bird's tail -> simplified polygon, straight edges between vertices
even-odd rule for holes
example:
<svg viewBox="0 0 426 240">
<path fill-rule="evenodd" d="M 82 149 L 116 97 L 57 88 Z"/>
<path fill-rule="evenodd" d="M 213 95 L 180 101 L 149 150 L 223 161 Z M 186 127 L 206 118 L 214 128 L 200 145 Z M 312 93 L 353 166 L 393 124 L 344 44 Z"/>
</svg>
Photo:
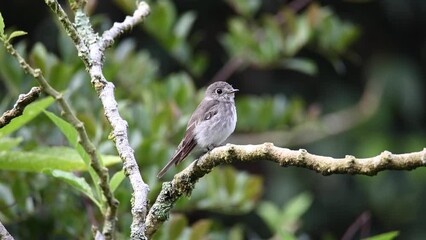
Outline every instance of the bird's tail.
<svg viewBox="0 0 426 240">
<path fill-rule="evenodd" d="M 162 169 L 157 175 L 158 178 L 161 178 L 168 170 L 172 165 L 172 164 L 176 163 L 177 165 L 178 159 L 175 155 Z"/>
<path fill-rule="evenodd" d="M 162 170 L 158 173 L 157 177 L 160 178 L 163 176 L 172 165 L 173 164 L 177 165 L 179 163 L 185 158 L 187 157 L 189 153 L 193 150 L 196 144 L 196 142 L 193 138 L 192 140 L 183 146 L 179 146 L 178 149 L 173 156 Z"/>
</svg>

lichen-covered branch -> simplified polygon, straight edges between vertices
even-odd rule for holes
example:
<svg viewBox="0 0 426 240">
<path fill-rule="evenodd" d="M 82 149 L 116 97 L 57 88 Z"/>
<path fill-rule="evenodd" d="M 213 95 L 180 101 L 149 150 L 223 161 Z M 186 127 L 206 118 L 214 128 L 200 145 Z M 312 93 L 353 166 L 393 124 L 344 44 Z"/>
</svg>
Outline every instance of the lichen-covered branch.
<svg viewBox="0 0 426 240">
<path fill-rule="evenodd" d="M 172 181 L 163 183 L 162 189 L 155 202 L 149 211 L 146 222 L 147 236 L 151 237 L 161 225 L 168 217 L 173 204 L 183 195 L 190 195 L 196 182 L 216 166 L 222 164 L 227 164 L 235 162 L 270 161 L 274 162 L 283 167 L 293 166 L 305 168 L 315 171 L 324 175 L 339 174 L 356 174 L 372 176 L 381 171 L 388 170 L 409 170 L 421 167 L 426 166 L 426 149 L 417 152 L 402 154 L 393 154 L 388 151 L 384 151 L 380 155 L 369 158 L 358 158 L 348 155 L 343 158 L 336 158 L 316 155 L 309 153 L 304 149 L 296 150 L 276 147 L 271 142 L 258 145 L 235 145 L 229 144 L 214 149 L 189 165 L 186 169 L 176 175 Z"/>
<path fill-rule="evenodd" d="M 83 61 L 86 65 L 90 62 L 89 61 L 87 57 L 88 50 L 86 46 L 77 31 L 76 28 L 70 20 L 64 10 L 57 1 L 58 0 L 45 0 L 45 2 L 55 14 L 69 36 L 76 46 L 78 53 L 78 54 Z"/>
<path fill-rule="evenodd" d="M 130 29 L 134 26 L 142 21 L 149 13 L 149 6 L 144 2 L 139 2 L 133 16 L 127 18 L 121 23 L 115 23 L 113 27 L 104 33 L 102 37 L 95 33 L 90 23 L 89 18 L 84 12 L 81 7 L 75 10 L 75 21 L 74 25 L 68 20 L 62 18 L 68 18 L 58 2 L 55 0 L 45 0 L 46 4 L 52 9 L 73 41 L 81 58 L 86 66 L 86 68 L 90 75 L 92 83 L 102 103 L 106 117 L 112 128 L 112 137 L 114 141 L 118 152 L 123 162 L 123 168 L 126 174 L 129 178 L 133 189 L 132 210 L 133 220 L 131 228 L 131 239 L 145 239 L 145 226 L 144 222 L 147 212 L 147 199 L 149 188 L 144 182 L 142 178 L 134 155 L 134 151 L 129 144 L 127 133 L 127 122 L 120 116 L 114 94 L 114 85 L 106 80 L 102 72 L 104 53 L 105 49 L 111 46 L 114 40 L 125 31 Z"/>
<path fill-rule="evenodd" d="M 19 95 L 17 102 L 14 104 L 13 108 L 5 112 L 0 118 L 0 128 L 1 128 L 8 124 L 12 119 L 17 117 L 23 114 L 25 107 L 34 101 L 38 98 L 41 92 L 41 88 L 39 87 L 33 87 L 27 94 L 23 94 Z"/>
<path fill-rule="evenodd" d="M 14 240 L 14 239 L 7 230 L 1 222 L 0 223 L 0 239 L 3 240 Z"/>
<path fill-rule="evenodd" d="M 88 155 L 90 159 L 91 166 L 99 177 L 100 182 L 94 184 L 99 184 L 107 203 L 106 214 L 104 224 L 104 235 L 109 236 L 113 234 L 115 230 L 116 214 L 118 202 L 114 197 L 109 186 L 109 179 L 108 170 L 102 166 L 98 157 L 95 147 L 91 141 L 86 131 L 83 123 L 76 117 L 67 101 L 63 97 L 63 95 L 52 87 L 45 78 L 40 69 L 35 69 L 30 66 L 14 48 L 9 42 L 4 42 L 5 47 L 8 52 L 17 59 L 20 65 L 26 72 L 34 77 L 42 88 L 45 93 L 55 98 L 61 109 L 63 117 L 77 130 L 79 137 L 79 142 Z M 105 230 L 106 225 L 108 228 Z"/>
</svg>

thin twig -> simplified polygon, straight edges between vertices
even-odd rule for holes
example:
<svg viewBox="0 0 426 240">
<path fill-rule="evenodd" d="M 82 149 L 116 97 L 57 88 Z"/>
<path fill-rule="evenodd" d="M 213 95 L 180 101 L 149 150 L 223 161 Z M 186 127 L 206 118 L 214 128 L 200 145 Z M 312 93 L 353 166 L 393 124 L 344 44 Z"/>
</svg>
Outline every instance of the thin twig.
<svg viewBox="0 0 426 240">
<path fill-rule="evenodd" d="M 45 0 L 45 2 L 55 14 L 61 23 L 65 30 L 68 35 L 74 43 L 78 52 L 79 57 L 81 58 L 86 65 L 89 63 L 88 54 L 88 50 L 83 40 L 82 40 L 75 27 L 68 17 L 66 13 L 60 5 L 56 0 Z"/>
<path fill-rule="evenodd" d="M 6 111 L 0 118 L 0 128 L 1 128 L 8 124 L 13 119 L 23 114 L 23 112 L 26 106 L 35 101 L 39 96 L 41 92 L 41 88 L 39 87 L 33 87 L 27 94 L 23 94 L 19 95 L 18 99 L 11 110 Z"/>
<path fill-rule="evenodd" d="M 162 223 L 167 219 L 174 204 L 182 195 L 190 195 L 197 181 L 202 177 L 207 174 L 215 167 L 221 164 L 227 164 L 237 162 L 270 161 L 274 162 L 283 167 L 294 166 L 313 170 L 324 175 L 339 174 L 356 174 L 372 176 L 381 171 L 388 170 L 411 170 L 420 167 L 426 166 L 426 148 L 421 151 L 417 152 L 402 154 L 393 154 L 388 151 L 384 151 L 379 155 L 374 157 L 361 159 L 350 155 L 345 156 L 345 158 L 335 158 L 311 154 L 303 149 L 297 150 L 275 147 L 271 142 L 258 145 L 237 145 L 229 144 L 214 149 L 189 165 L 188 167 L 176 175 L 172 181 L 163 183 L 162 189 L 155 202 L 149 211 L 146 222 L 147 232 L 147 237 L 152 237 Z"/>
<path fill-rule="evenodd" d="M 367 237 L 369 233 L 369 228 L 370 228 L 369 224 L 371 219 L 371 214 L 369 211 L 365 211 L 354 221 L 346 231 L 341 239 L 342 240 L 348 240 L 355 239 L 355 235 L 357 231 L 360 231 L 359 239 L 363 239 Z"/>
<path fill-rule="evenodd" d="M 138 24 L 144 20 L 146 16 L 148 16 L 150 10 L 148 5 L 144 2 L 140 2 L 137 8 L 134 12 L 132 16 L 127 16 L 123 22 L 118 23 L 118 22 L 114 23 L 113 27 L 102 34 L 102 37 L 100 51 L 104 51 L 104 50 L 112 45 L 115 39 L 116 39 L 125 32 L 131 29 Z"/>
<path fill-rule="evenodd" d="M 216 75 L 212 78 L 211 83 L 219 81 L 225 81 L 231 77 L 233 73 L 237 71 L 238 69 L 242 67 L 245 62 L 243 59 L 239 58 L 232 58 L 215 74 Z"/>
</svg>

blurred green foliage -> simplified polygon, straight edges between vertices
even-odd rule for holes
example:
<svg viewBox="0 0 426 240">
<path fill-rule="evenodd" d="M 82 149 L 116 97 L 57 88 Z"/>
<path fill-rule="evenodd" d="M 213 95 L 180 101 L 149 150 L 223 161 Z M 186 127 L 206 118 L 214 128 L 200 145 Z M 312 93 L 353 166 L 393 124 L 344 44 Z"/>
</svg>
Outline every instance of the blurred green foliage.
<svg viewBox="0 0 426 240">
<path fill-rule="evenodd" d="M 344 18 L 338 9 L 317 3 L 310 4 L 300 11 L 294 11 L 289 5 L 275 4 L 272 12 L 268 7 L 271 3 L 258 0 L 227 0 L 222 3 L 228 11 L 226 16 L 205 15 L 194 8 L 185 8 L 175 0 L 149 1 L 152 11 L 139 31 L 145 34 L 140 38 L 131 37 L 122 39 L 105 55 L 104 75 L 117 86 L 115 94 L 122 117 L 128 122 L 130 142 L 141 167 L 142 175 L 151 188 L 149 199 L 153 202 L 162 185 L 156 177 L 157 172 L 168 160 L 182 136 L 191 113 L 203 96 L 203 89 L 197 89 L 197 80 L 209 77 L 217 58 L 223 63 L 236 59 L 242 63 L 236 71 L 243 90 L 237 97 L 238 122 L 236 134 L 289 130 L 308 121 L 315 121 L 322 113 L 335 111 L 355 103 L 361 93 L 358 87 L 350 86 L 351 77 L 360 78 L 359 71 L 381 82 L 383 97 L 378 112 L 367 122 L 346 133 L 303 146 L 313 153 L 335 156 L 350 154 L 358 156 L 373 156 L 386 149 L 396 153 L 422 149 L 426 143 L 421 126 L 424 119 L 422 73 L 409 58 L 379 53 L 363 61 L 360 67 L 353 67 L 356 56 L 352 47 L 365 29 Z M 403 239 L 418 239 L 426 234 L 419 213 L 425 211 L 422 201 L 426 200 L 426 180 L 423 168 L 412 172 L 386 172 L 372 178 L 366 177 L 337 176 L 323 177 L 309 171 L 294 168 L 284 169 L 264 163 L 243 165 L 244 172 L 229 166 L 219 167 L 200 180 L 191 196 L 178 200 L 172 215 L 155 236 L 156 239 L 297 239 L 309 236 L 313 239 L 339 239 L 362 211 L 371 210 L 371 235 L 398 229 Z M 75 130 L 59 118 L 58 107 L 47 98 L 30 105 L 22 116 L 0 130 L 0 219 L 16 239 L 90 239 L 90 225 L 102 223 L 102 209 L 96 178 L 88 169 L 88 159 L 78 145 Z M 120 204 L 118 216 L 119 237 L 125 239 L 129 237 L 131 188 L 121 169 L 113 143 L 108 138 L 110 128 L 103 115 L 102 107 L 73 45 L 61 29 L 57 35 L 48 35 L 54 45 L 26 40 L 14 43 L 15 48 L 35 67 L 40 68 L 51 85 L 63 93 L 77 115 L 83 122 L 104 163 L 110 169 L 111 185 Z M 0 47 L 0 112 L 10 109 L 19 94 L 37 84 L 4 49 Z M 208 31 L 197 25 L 204 19 L 222 24 L 220 33 L 212 38 Z M 134 8 L 134 0 L 114 0 L 112 12 L 118 11 L 117 6 L 125 13 L 131 13 Z M 104 29 L 112 16 L 104 13 L 92 17 L 96 29 Z M 5 17 L 6 31 L 0 23 L 0 36 L 17 37 L 23 32 L 9 33 L 8 19 Z M 213 39 L 222 51 L 210 51 L 202 46 L 206 39 Z M 288 72 L 310 77 L 316 81 L 288 80 Z M 245 87 L 249 92 L 263 91 L 268 84 L 270 92 L 279 94 L 243 95 Z M 165 58 L 173 58 L 176 71 L 167 71 Z M 370 239 L 393 239 L 399 232 L 391 232 Z M 164 178 L 169 179 L 187 164 L 181 164 Z M 151 38 L 147 46 L 139 46 L 143 38 Z M 193 161 L 196 156 L 192 155 L 185 162 Z M 251 84 L 252 78 L 254 74 L 257 81 Z"/>
<path fill-rule="evenodd" d="M 346 53 L 349 47 L 358 37 L 359 33 L 359 29 L 352 24 L 341 21 L 329 8 L 313 4 L 302 14 L 297 14 L 293 11 L 287 8 L 280 9 L 275 15 L 267 14 L 262 15 L 258 21 L 253 21 L 252 15 L 244 15 L 232 18 L 228 22 L 228 26 L 229 32 L 222 37 L 222 42 L 225 48 L 231 57 L 243 59 L 252 65 L 263 68 L 280 67 L 297 70 L 307 74 L 314 74 L 318 71 L 315 62 L 309 59 L 294 57 L 303 47 L 313 46 L 332 60 L 339 61 L 341 55 Z M 234 3 L 239 12 L 246 12 L 238 1 L 229 1 Z"/>
<path fill-rule="evenodd" d="M 392 232 L 381 234 L 371 237 L 367 238 L 364 239 L 366 240 L 384 240 L 395 239 L 399 234 L 399 232 L 397 231 L 392 231 Z"/>
<path fill-rule="evenodd" d="M 306 193 L 303 193 L 288 202 L 282 209 L 278 209 L 273 203 L 267 202 L 263 202 L 258 206 L 257 211 L 258 213 L 267 224 L 269 227 L 276 235 L 275 237 L 279 239 L 296 239 L 294 235 L 296 231 L 299 227 L 300 223 L 298 222 L 302 216 L 309 208 L 312 202 L 312 196 Z"/>
</svg>

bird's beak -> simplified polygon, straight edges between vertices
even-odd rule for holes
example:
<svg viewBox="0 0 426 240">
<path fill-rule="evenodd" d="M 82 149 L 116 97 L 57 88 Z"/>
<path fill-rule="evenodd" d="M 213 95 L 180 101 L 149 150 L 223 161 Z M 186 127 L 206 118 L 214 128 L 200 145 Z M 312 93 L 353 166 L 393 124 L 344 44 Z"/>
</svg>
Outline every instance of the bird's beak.
<svg viewBox="0 0 426 240">
<path fill-rule="evenodd" d="M 229 92 L 232 93 L 234 93 L 239 91 L 239 89 L 233 89 Z"/>
</svg>

